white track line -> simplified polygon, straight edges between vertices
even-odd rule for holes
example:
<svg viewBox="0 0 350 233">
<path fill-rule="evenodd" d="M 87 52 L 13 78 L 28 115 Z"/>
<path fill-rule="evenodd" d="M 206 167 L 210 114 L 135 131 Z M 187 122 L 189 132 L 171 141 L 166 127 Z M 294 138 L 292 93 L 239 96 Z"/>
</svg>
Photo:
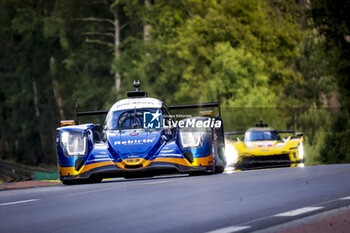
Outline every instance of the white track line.
<svg viewBox="0 0 350 233">
<path fill-rule="evenodd" d="M 13 202 L 3 203 L 0 204 L 0 206 L 4 206 L 18 204 L 37 201 L 40 199 L 28 199 L 30 200 L 25 200 Z"/>
<path fill-rule="evenodd" d="M 277 217 L 291 217 L 299 215 L 310 212 L 324 208 L 325 207 L 305 207 L 303 208 L 297 209 L 290 211 L 285 212 L 275 215 Z"/>
<path fill-rule="evenodd" d="M 206 233 L 231 233 L 240 231 L 250 228 L 250 226 L 231 226 L 229 227 L 222 228 L 212 231 Z"/>
<path fill-rule="evenodd" d="M 171 181 L 154 181 L 152 182 L 148 182 L 143 184 L 154 184 L 163 183 L 167 183 Z"/>
<path fill-rule="evenodd" d="M 261 218 L 246 222 L 243 224 L 250 224 L 256 222 L 273 217 L 291 217 L 299 215 L 318 210 L 323 208 L 325 207 L 320 206 L 318 207 L 314 206 L 316 207 L 306 207 L 297 209 L 290 211 L 285 212 L 274 215 Z M 213 231 L 207 232 L 210 233 L 229 233 L 236 232 L 248 229 L 251 227 L 249 226 L 230 226 L 232 227 L 221 228 Z M 338 200 L 350 200 L 350 196 L 349 196 L 337 199 Z M 321 203 L 317 205 L 324 204 L 336 201 L 337 200 L 332 200 Z M 265 229 L 264 229 L 260 231 L 263 232 L 270 232 Z M 306 218 L 314 218 L 314 216 L 310 216 Z M 303 219 L 300 219 L 296 221 L 303 221 Z M 322 217 L 325 213 L 321 213 Z M 272 232 L 274 232 L 275 231 L 271 231 Z M 281 226 L 283 225 L 282 223 Z"/>
</svg>

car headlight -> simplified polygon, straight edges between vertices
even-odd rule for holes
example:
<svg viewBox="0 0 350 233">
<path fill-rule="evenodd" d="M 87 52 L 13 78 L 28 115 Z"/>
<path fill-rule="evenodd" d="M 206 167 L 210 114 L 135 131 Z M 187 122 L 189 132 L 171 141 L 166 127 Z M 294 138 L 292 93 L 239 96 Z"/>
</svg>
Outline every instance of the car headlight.
<svg viewBox="0 0 350 233">
<path fill-rule="evenodd" d="M 181 143 L 184 148 L 189 148 L 198 147 L 202 145 L 203 140 L 205 133 L 206 132 L 184 131 L 180 131 L 180 133 Z"/>
<path fill-rule="evenodd" d="M 301 141 L 299 144 L 298 150 L 299 158 L 302 160 L 304 157 L 304 151 L 303 144 Z"/>
<path fill-rule="evenodd" d="M 61 133 L 60 140 L 66 156 L 84 156 L 86 153 L 87 143 L 87 139 L 85 133 L 82 131 L 77 131 L 71 130 L 73 131 L 65 131 Z"/>
<path fill-rule="evenodd" d="M 236 149 L 232 144 L 228 143 L 226 143 L 225 148 L 225 155 L 227 163 L 227 165 L 235 165 L 233 164 L 237 163 L 238 157 L 238 153 Z"/>
</svg>

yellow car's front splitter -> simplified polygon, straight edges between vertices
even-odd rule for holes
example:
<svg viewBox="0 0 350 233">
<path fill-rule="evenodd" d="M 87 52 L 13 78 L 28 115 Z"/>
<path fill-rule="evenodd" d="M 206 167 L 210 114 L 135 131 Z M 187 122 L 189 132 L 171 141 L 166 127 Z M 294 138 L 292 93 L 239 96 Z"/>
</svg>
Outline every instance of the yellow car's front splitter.
<svg viewBox="0 0 350 233">
<path fill-rule="evenodd" d="M 235 168 L 238 169 L 242 170 L 247 169 L 268 168 L 275 167 L 288 167 L 293 164 L 296 164 L 301 162 L 301 160 L 296 159 L 290 154 L 275 154 L 273 155 L 262 155 L 254 156 L 256 155 L 244 156 L 239 156 L 237 163 L 235 164 Z"/>
</svg>

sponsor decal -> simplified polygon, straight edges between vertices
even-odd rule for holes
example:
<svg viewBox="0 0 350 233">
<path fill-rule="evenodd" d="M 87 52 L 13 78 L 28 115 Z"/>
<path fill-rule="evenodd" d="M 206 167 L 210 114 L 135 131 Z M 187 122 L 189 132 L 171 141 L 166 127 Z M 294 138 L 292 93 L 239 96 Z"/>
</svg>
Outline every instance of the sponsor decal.
<svg viewBox="0 0 350 233">
<path fill-rule="evenodd" d="M 152 128 L 150 129 L 160 128 L 161 126 L 162 118 L 162 114 L 161 114 L 159 109 L 155 112 L 144 112 L 144 128 Z"/>
<path fill-rule="evenodd" d="M 151 138 L 153 139 L 142 139 L 128 140 L 116 141 L 115 140 L 114 145 L 138 145 L 148 143 L 152 143 L 154 142 L 156 138 Z"/>
<path fill-rule="evenodd" d="M 116 107 L 116 108 L 129 107 L 131 105 L 141 106 L 148 105 L 152 106 L 153 105 L 157 105 L 159 104 L 153 101 L 125 101 L 121 103 L 119 103 Z"/>
<path fill-rule="evenodd" d="M 97 159 L 92 159 L 88 160 L 88 162 L 101 161 L 110 161 L 113 159 L 107 158 L 101 158 Z"/>
<path fill-rule="evenodd" d="M 160 154 L 156 157 L 182 157 L 182 155 L 180 154 Z"/>
<path fill-rule="evenodd" d="M 170 149 L 172 150 L 162 150 L 162 153 L 172 153 L 176 150 L 174 149 Z"/>
<path fill-rule="evenodd" d="M 142 160 L 138 159 L 127 159 L 126 162 L 129 163 L 134 163 L 139 162 Z"/>
</svg>

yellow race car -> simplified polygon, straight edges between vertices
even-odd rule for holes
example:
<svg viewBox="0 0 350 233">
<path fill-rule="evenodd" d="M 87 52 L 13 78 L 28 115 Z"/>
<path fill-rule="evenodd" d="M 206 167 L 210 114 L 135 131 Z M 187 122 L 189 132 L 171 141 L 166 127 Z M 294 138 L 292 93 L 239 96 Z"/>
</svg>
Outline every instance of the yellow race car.
<svg viewBox="0 0 350 233">
<path fill-rule="evenodd" d="M 232 166 L 236 169 L 244 169 L 266 167 L 288 166 L 302 163 L 304 159 L 304 150 L 303 146 L 304 138 L 302 133 L 298 133 L 295 135 L 286 137 L 282 139 L 279 135 L 283 133 L 294 134 L 294 130 L 285 130 L 281 131 L 275 130 L 269 127 L 261 121 L 254 127 L 250 128 L 244 132 L 226 132 L 226 147 L 225 152 L 228 166 Z M 232 135 L 238 135 L 240 134 L 244 134 L 244 139 L 243 141 L 238 138 L 232 141 Z"/>
</svg>

